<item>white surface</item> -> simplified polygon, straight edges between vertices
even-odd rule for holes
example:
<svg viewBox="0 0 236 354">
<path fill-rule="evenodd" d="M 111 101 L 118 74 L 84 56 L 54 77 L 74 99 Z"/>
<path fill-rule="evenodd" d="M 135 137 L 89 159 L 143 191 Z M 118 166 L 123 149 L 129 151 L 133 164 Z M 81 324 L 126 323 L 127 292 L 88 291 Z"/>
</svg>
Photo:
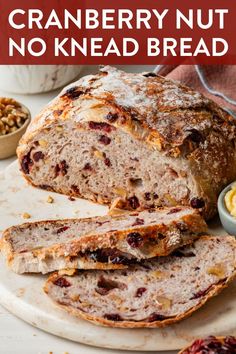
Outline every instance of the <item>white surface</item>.
<svg viewBox="0 0 236 354">
<path fill-rule="evenodd" d="M 142 351 L 178 349 L 185 346 L 195 338 L 207 335 L 222 335 L 227 334 L 236 335 L 236 325 L 235 321 L 236 309 L 236 282 L 189 318 L 175 325 L 160 329 L 115 329 L 96 326 L 86 321 L 72 317 L 64 311 L 56 307 L 44 293 L 43 288 L 47 276 L 35 275 L 17 275 L 8 269 L 1 256 L 0 261 L 0 303 L 14 314 L 35 326 L 62 337 L 87 344 L 117 349 L 138 350 Z M 18 165 L 14 161 L 0 176 L 0 215 L 4 217 L 0 219 L 0 232 L 10 225 L 22 223 L 22 214 L 27 211 L 31 216 L 30 221 L 78 216 L 83 217 L 106 214 L 107 208 L 79 199 L 71 201 L 65 196 L 33 188 L 26 183 L 18 170 Z M 216 234 L 222 234 L 222 229 L 216 225 L 212 228 Z M 46 201 L 50 194 L 54 199 L 54 203 L 49 205 Z"/>
<path fill-rule="evenodd" d="M 48 354 L 49 352 L 53 352 L 53 354 L 62 354 L 66 352 L 70 354 L 116 354 L 120 353 L 119 351 L 99 349 L 72 342 L 46 333 L 29 325 L 16 317 L 0 306 L 0 354 Z M 26 105 L 31 111 L 33 117 L 39 112 L 41 108 L 51 100 L 60 90 L 38 95 L 22 95 L 10 94 L 0 90 L 0 96 L 13 97 Z M 133 67 L 122 66 L 119 68 L 129 71 L 151 71 L 154 66 Z M 11 158 L 6 160 L 0 160 L 0 171 L 3 171 L 16 157 Z M 82 75 L 97 71 L 97 67 L 86 67 L 82 74 Z M 3 217 L 0 213 L 0 221 Z M 122 338 L 119 339 L 122 343 Z"/>
</svg>

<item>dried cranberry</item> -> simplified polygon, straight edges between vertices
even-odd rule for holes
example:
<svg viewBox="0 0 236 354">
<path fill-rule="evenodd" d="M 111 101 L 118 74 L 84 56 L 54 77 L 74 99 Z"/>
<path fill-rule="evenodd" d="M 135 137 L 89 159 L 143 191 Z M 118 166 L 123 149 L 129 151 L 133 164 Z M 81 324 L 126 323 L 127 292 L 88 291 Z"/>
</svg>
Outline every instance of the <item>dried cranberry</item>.
<svg viewBox="0 0 236 354">
<path fill-rule="evenodd" d="M 147 289 L 143 287 L 141 287 L 137 289 L 135 297 L 142 297 L 143 293 L 147 291 Z"/>
<path fill-rule="evenodd" d="M 62 97 L 66 97 L 70 99 L 74 100 L 80 97 L 80 96 L 85 92 L 77 87 L 73 87 L 69 89 L 65 92 L 66 93 L 62 95 Z"/>
<path fill-rule="evenodd" d="M 136 248 L 141 247 L 141 246 L 143 243 L 143 237 L 139 234 L 141 233 L 135 232 L 131 233 L 130 232 L 127 236 L 127 242 L 132 248 Z"/>
<path fill-rule="evenodd" d="M 232 348 L 236 349 L 236 338 L 232 336 L 227 336 L 224 341 L 224 343 L 230 346 L 232 346 Z"/>
<path fill-rule="evenodd" d="M 107 136 L 105 135 L 101 135 L 99 138 L 99 142 L 105 145 L 109 145 L 111 143 L 111 139 Z"/>
<path fill-rule="evenodd" d="M 136 209 L 140 207 L 140 204 L 138 198 L 135 196 L 131 197 L 128 199 L 129 204 L 132 209 Z"/>
<path fill-rule="evenodd" d="M 166 214 L 170 215 L 169 214 L 177 213 L 181 211 L 183 209 L 179 208 L 173 208 Z"/>
<path fill-rule="evenodd" d="M 212 287 L 212 285 L 209 286 L 209 287 L 204 290 L 202 290 L 194 294 L 190 299 L 190 300 L 197 299 L 204 296 L 209 292 Z"/>
<path fill-rule="evenodd" d="M 60 172 L 60 168 L 59 164 L 56 164 L 55 168 L 54 169 L 54 174 L 55 178 L 59 176 Z"/>
<path fill-rule="evenodd" d="M 105 313 L 104 318 L 111 321 L 122 321 L 122 317 L 120 315 L 116 314 L 106 314 Z"/>
<path fill-rule="evenodd" d="M 166 319 L 166 317 L 162 315 L 156 313 L 152 313 L 148 318 L 147 321 L 149 322 L 162 321 Z"/>
<path fill-rule="evenodd" d="M 37 162 L 42 159 L 44 159 L 45 155 L 40 151 L 36 152 L 33 154 L 33 159 L 36 163 Z"/>
<path fill-rule="evenodd" d="M 90 258 L 91 259 L 96 262 L 107 263 L 109 262 L 113 264 L 118 264 L 129 265 L 135 262 L 137 260 L 134 258 L 129 259 L 119 251 L 116 249 L 110 249 L 106 248 L 108 249 L 101 249 L 87 254 Z"/>
<path fill-rule="evenodd" d="M 145 200 L 147 201 L 151 201 L 151 193 L 150 192 L 146 192 L 145 195 Z"/>
<path fill-rule="evenodd" d="M 58 286 L 62 288 L 66 288 L 71 286 L 71 282 L 70 284 L 65 278 L 61 277 L 62 278 L 58 278 L 54 283 L 54 285 Z"/>
<path fill-rule="evenodd" d="M 138 218 L 137 217 L 135 221 L 132 225 L 132 226 L 143 225 L 144 225 L 144 219 Z"/>
<path fill-rule="evenodd" d="M 55 110 L 53 111 L 54 115 L 59 116 L 63 113 L 63 110 Z"/>
<path fill-rule="evenodd" d="M 64 160 L 62 161 L 58 164 L 56 165 L 54 170 L 55 174 L 55 178 L 59 176 L 61 174 L 63 176 L 65 176 L 67 174 L 69 166 L 68 165 L 66 161 Z"/>
<path fill-rule="evenodd" d="M 99 130 L 104 131 L 108 133 L 109 133 L 113 130 L 115 129 L 115 128 L 108 124 L 104 122 L 96 122 L 90 121 L 89 124 L 89 128 L 95 130 Z"/>
<path fill-rule="evenodd" d="M 22 170 L 25 174 L 29 174 L 30 172 L 30 168 L 33 164 L 33 162 L 30 156 L 31 152 L 31 151 L 26 155 L 24 156 L 21 162 L 21 166 Z"/>
<path fill-rule="evenodd" d="M 89 164 L 91 163 L 86 163 L 83 169 L 83 170 L 92 171 L 93 170 L 91 165 Z"/>
<path fill-rule="evenodd" d="M 193 354 L 197 353 L 202 354 L 235 354 L 236 352 L 236 339 L 233 337 L 226 337 L 223 342 L 214 336 L 209 336 L 208 338 L 195 340 L 193 344 L 187 349 L 182 353 L 187 354 Z M 232 339 L 232 344 L 231 344 L 226 341 Z"/>
<path fill-rule="evenodd" d="M 69 166 L 67 164 L 65 160 L 62 160 L 60 166 L 61 164 L 61 172 L 64 177 L 66 174 L 67 174 Z"/>
<path fill-rule="evenodd" d="M 197 198 L 195 197 L 191 199 L 190 203 L 192 208 L 199 209 L 199 208 L 203 208 L 205 205 L 205 203 L 203 199 L 201 198 Z"/>
<path fill-rule="evenodd" d="M 153 72 L 149 72 L 142 75 L 145 77 L 158 77 L 156 76 L 158 75 Z"/>
<path fill-rule="evenodd" d="M 71 188 L 74 193 L 79 194 L 80 194 L 80 192 L 79 188 L 75 185 L 71 185 Z"/>
<path fill-rule="evenodd" d="M 157 193 L 154 193 L 153 196 L 154 200 L 158 199 L 159 197 Z"/>
<path fill-rule="evenodd" d="M 64 227 L 59 228 L 56 233 L 59 234 L 63 232 L 64 232 L 70 228 L 68 226 L 64 226 Z"/>
<path fill-rule="evenodd" d="M 107 114 L 106 119 L 112 123 L 114 123 L 118 118 L 118 114 L 116 113 L 111 113 L 111 112 Z"/>
<path fill-rule="evenodd" d="M 104 160 L 104 164 L 108 167 L 112 166 L 111 165 L 111 162 L 109 158 L 106 157 Z"/>
</svg>

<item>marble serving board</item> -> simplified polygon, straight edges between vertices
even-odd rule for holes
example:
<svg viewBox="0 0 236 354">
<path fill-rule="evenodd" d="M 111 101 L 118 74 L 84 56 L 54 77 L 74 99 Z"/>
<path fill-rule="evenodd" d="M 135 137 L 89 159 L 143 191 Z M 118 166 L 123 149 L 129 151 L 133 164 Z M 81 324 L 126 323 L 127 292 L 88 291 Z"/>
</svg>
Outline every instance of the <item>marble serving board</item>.
<svg viewBox="0 0 236 354">
<path fill-rule="evenodd" d="M 4 260 L 0 256 L 0 303 L 12 313 L 32 325 L 50 333 L 78 342 L 99 347 L 138 351 L 153 351 L 176 350 L 185 346 L 195 338 L 208 335 L 236 335 L 236 281 L 218 296 L 208 302 L 209 303 L 189 318 L 178 324 L 161 329 L 118 329 L 99 327 L 83 320 L 77 319 L 72 317 L 62 310 L 56 307 L 44 293 L 42 289 L 47 276 L 33 275 L 17 275 L 6 267 Z M 28 221 L 47 219 L 85 217 L 105 214 L 107 210 L 105 207 L 79 199 L 71 202 L 67 197 L 49 192 L 38 190 L 28 185 L 21 176 L 15 161 L 4 173 L 0 174 L 0 232 L 7 227 L 24 222 L 22 214 L 27 213 L 32 216 Z M 210 227 L 215 234 L 225 233 L 216 221 Z M 50 194 L 54 199 L 54 203 L 50 204 L 46 202 Z"/>
</svg>

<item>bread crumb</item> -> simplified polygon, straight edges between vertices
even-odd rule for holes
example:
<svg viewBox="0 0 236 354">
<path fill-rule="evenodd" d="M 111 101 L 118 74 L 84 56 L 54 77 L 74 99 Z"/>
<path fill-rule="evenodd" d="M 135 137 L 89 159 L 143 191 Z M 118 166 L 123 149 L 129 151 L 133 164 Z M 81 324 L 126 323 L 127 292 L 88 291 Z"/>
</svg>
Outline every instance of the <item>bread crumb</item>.
<svg viewBox="0 0 236 354">
<path fill-rule="evenodd" d="M 28 213 L 26 212 L 22 214 L 23 219 L 30 219 L 31 217 L 32 216 Z"/>
<path fill-rule="evenodd" d="M 47 204 L 48 203 L 52 204 L 54 201 L 54 200 L 52 196 L 48 196 L 47 200 Z"/>
</svg>

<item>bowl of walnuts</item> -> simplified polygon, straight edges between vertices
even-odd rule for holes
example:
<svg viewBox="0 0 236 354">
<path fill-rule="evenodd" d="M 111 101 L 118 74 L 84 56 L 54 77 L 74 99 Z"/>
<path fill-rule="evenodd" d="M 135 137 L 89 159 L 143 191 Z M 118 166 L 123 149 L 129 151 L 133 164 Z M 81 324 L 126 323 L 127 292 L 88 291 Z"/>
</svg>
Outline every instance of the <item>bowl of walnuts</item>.
<svg viewBox="0 0 236 354">
<path fill-rule="evenodd" d="M 16 153 L 16 149 L 19 141 L 22 136 L 25 132 L 31 120 L 31 115 L 29 110 L 23 105 L 12 98 L 0 97 L 0 159 L 4 159 L 12 156 Z"/>
</svg>

